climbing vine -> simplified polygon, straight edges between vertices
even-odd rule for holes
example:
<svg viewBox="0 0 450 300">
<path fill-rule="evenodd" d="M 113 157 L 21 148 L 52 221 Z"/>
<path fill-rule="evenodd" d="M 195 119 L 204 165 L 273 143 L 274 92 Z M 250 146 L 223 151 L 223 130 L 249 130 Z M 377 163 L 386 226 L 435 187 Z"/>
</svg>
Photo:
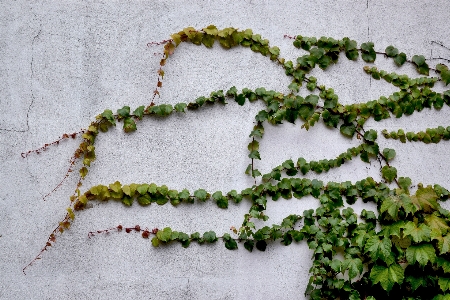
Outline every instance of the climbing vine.
<svg viewBox="0 0 450 300">
<path fill-rule="evenodd" d="M 287 61 L 279 56 L 280 49 L 249 29 L 242 31 L 232 28 L 219 29 L 211 25 L 200 30 L 190 27 L 171 35 L 170 39 L 148 45 L 165 45 L 159 69 L 157 85 L 150 104 L 131 109 L 128 105 L 114 112 L 108 109 L 98 115 L 85 130 L 67 135 L 41 148 L 23 153 L 23 157 L 42 151 L 51 145 L 57 145 L 63 139 L 82 135 L 82 141 L 72 157 L 66 177 L 74 170 L 76 161 L 81 160 L 80 176 L 65 216 L 50 235 L 46 244 L 37 257 L 25 267 L 24 271 L 56 241 L 57 234 L 67 230 L 77 215 L 92 201 L 118 201 L 129 207 L 135 202 L 143 206 L 171 204 L 175 206 L 207 201 L 214 201 L 220 209 L 227 209 L 230 202 L 250 201 L 251 207 L 245 215 L 241 226 L 219 236 L 215 231 L 187 233 L 177 231 L 169 227 L 149 229 L 137 226 L 125 228 L 121 225 L 107 229 L 89 232 L 89 238 L 112 231 L 138 232 L 156 247 L 177 241 L 185 248 L 192 243 L 214 243 L 220 239 L 228 250 L 237 249 L 240 243 L 249 251 L 257 250 L 264 251 L 268 243 L 278 241 L 287 246 L 295 242 L 306 242 L 311 250 L 312 262 L 309 282 L 304 291 L 311 299 L 424 299 L 450 299 L 450 212 L 440 206 L 439 201 L 448 200 L 449 191 L 440 185 L 424 186 L 419 183 L 416 193 L 410 192 L 411 178 L 399 176 L 394 165 L 396 150 L 388 148 L 380 149 L 378 143 L 379 133 L 373 129 L 365 131 L 364 124 L 370 117 L 377 121 L 393 117 L 397 118 L 419 112 L 426 108 L 440 109 L 445 105 L 450 105 L 450 90 L 440 93 L 433 90 L 434 84 L 441 80 L 446 87 L 450 82 L 450 70 L 443 63 L 430 68 L 423 55 L 415 55 L 409 59 L 406 54 L 391 45 L 380 53 L 370 41 L 359 45 L 354 40 L 297 36 L 291 37 L 294 46 L 308 52 L 294 61 Z M 159 186 L 153 183 L 114 183 L 94 186 L 82 191 L 82 182 L 95 158 L 95 141 L 97 136 L 120 124 L 125 132 L 135 131 L 139 122 L 146 118 L 165 117 L 175 113 L 191 113 L 210 105 L 226 104 L 230 99 L 242 106 L 246 102 L 261 101 L 265 106 L 255 117 L 255 125 L 249 135 L 248 153 L 249 163 L 245 173 L 254 178 L 254 185 L 241 191 L 176 190 L 164 185 Z M 155 100 L 163 83 L 165 63 L 181 44 L 187 42 L 211 48 L 215 42 L 227 49 L 239 46 L 246 47 L 268 58 L 284 70 L 291 79 L 288 94 L 262 88 L 238 90 L 231 86 L 228 91 L 219 90 L 188 103 L 155 105 Z M 256 167 L 256 161 L 261 159 L 258 146 L 264 135 L 264 126 L 268 123 L 276 126 L 284 121 L 293 123 L 300 120 L 303 128 L 308 130 L 319 122 L 330 128 L 338 129 L 342 135 L 361 143 L 334 157 L 310 162 L 301 157 L 296 160 L 288 159 L 264 175 Z M 322 85 L 309 73 L 317 67 L 323 70 L 338 62 L 342 51 L 349 60 L 361 59 L 372 64 L 380 54 L 390 58 L 396 66 L 411 64 L 422 77 L 412 78 L 403 74 L 389 73 L 376 67 L 364 66 L 364 71 L 375 80 L 384 80 L 399 89 L 395 93 L 372 101 L 343 105 L 332 88 Z M 321 174 L 357 158 L 367 163 L 378 159 L 382 165 L 380 183 L 369 177 L 356 182 L 325 182 L 301 177 L 310 172 Z M 318 208 L 287 216 L 280 224 L 256 228 L 255 220 L 267 221 L 266 206 L 268 200 L 300 198 L 311 195 L 321 204 Z M 383 137 L 412 142 L 435 143 L 450 139 L 450 127 L 439 126 L 418 132 L 381 131 Z M 351 205 L 358 199 L 377 204 L 377 212 L 364 210 L 358 216 L 350 206 L 344 208 L 344 201 Z M 312 93 L 304 97 L 297 94 L 304 88 Z"/>
</svg>

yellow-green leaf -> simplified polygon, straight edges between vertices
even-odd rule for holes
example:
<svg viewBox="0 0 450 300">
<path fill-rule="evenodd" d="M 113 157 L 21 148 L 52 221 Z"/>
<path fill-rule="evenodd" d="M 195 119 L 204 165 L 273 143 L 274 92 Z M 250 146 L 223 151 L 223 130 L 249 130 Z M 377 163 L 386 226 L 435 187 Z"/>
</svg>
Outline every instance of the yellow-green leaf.
<svg viewBox="0 0 450 300">
<path fill-rule="evenodd" d="M 393 264 L 388 267 L 376 265 L 374 265 L 370 273 L 370 278 L 373 284 L 380 283 L 384 290 L 389 292 L 392 288 L 395 283 L 401 284 L 404 279 L 404 270 L 399 264 Z"/>
<path fill-rule="evenodd" d="M 412 202 L 418 207 L 419 207 L 425 212 L 432 212 L 439 209 L 439 205 L 437 202 L 438 197 L 437 197 L 436 193 L 433 188 L 429 185 L 425 188 L 420 186 L 415 195 L 411 197 Z"/>
<path fill-rule="evenodd" d="M 436 259 L 436 254 L 433 245 L 426 243 L 427 244 L 414 245 L 410 246 L 406 251 L 406 258 L 408 262 L 408 263 L 413 264 L 417 262 L 418 262 L 420 266 L 424 267 L 428 262 L 434 263 Z"/>
<path fill-rule="evenodd" d="M 434 237 L 433 239 L 438 241 L 438 248 L 440 252 L 440 254 L 449 253 L 450 251 L 450 236 L 448 235 L 444 236 L 442 236 Z"/>
<path fill-rule="evenodd" d="M 404 225 L 404 230 L 403 234 L 406 236 L 411 236 L 412 240 L 417 243 L 430 241 L 430 238 L 431 228 L 424 224 L 418 224 L 418 226 L 413 222 L 407 222 L 405 226 Z"/>
<path fill-rule="evenodd" d="M 441 236 L 445 234 L 449 231 L 450 227 L 447 224 L 446 220 L 442 218 L 441 218 L 434 213 L 433 214 L 425 216 L 425 224 L 427 224 L 431 229 L 431 235 L 434 236 Z"/>
</svg>

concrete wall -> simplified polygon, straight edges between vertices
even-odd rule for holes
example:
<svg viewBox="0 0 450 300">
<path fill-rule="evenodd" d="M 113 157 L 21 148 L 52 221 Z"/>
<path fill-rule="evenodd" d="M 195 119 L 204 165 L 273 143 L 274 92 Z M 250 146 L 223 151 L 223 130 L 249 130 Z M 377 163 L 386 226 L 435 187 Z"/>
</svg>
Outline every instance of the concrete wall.
<svg viewBox="0 0 450 300">
<path fill-rule="evenodd" d="M 88 238 L 87 232 L 117 226 L 167 227 L 189 233 L 215 230 L 219 235 L 228 232 L 231 226 L 239 227 L 249 207 L 249 203 L 231 204 L 228 210 L 221 210 L 212 203 L 142 208 L 136 204 L 129 208 L 117 203 L 95 203 L 93 208 L 78 213 L 73 225 L 24 275 L 21 270 L 36 256 L 47 240 L 48 235 L 63 217 L 78 177 L 72 176 L 44 202 L 41 198 L 60 182 L 68 167 L 68 161 L 81 140 L 68 140 L 40 154 L 23 159 L 20 154 L 87 126 L 93 118 L 107 108 L 115 111 L 127 104 L 132 108 L 149 104 L 156 82 L 161 46 L 147 47 L 147 42 L 163 40 L 185 27 L 202 28 L 214 23 L 217 27 L 251 28 L 281 48 L 281 56 L 293 60 L 302 54 L 284 35 L 348 37 L 361 43 L 372 40 L 379 51 L 392 44 L 408 55 L 422 54 L 427 58 L 442 56 L 450 59 L 450 51 L 431 42 L 438 41 L 450 47 L 448 14 L 450 7 L 449 1 L 326 1 L 202 1 L 0 1 L 0 8 L 0 269 L 0 299 L 303 299 L 311 261 L 306 243 L 285 247 L 277 243 L 270 244 L 265 252 L 247 252 L 242 245 L 238 251 L 226 250 L 221 241 L 214 245 L 191 245 L 187 250 L 177 244 L 156 248 L 137 234 L 116 233 Z M 126 135 L 118 128 L 99 136 L 96 144 L 97 158 L 83 186 L 83 190 L 97 184 L 144 182 L 163 184 L 175 189 L 240 190 L 252 185 L 252 179 L 243 174 L 249 161 L 246 150 L 254 116 L 262 108 L 261 104 L 246 104 L 242 107 L 231 101 L 227 106 L 213 106 L 194 113 L 176 114 L 164 120 L 145 120 L 138 123 L 138 131 Z M 218 89 L 263 87 L 286 93 L 290 80 L 277 65 L 243 47 L 225 51 L 218 44 L 212 49 L 186 44 L 179 47 L 165 68 L 166 74 L 157 104 L 188 102 Z M 261 143 L 262 162 L 257 162 L 258 169 L 265 173 L 288 158 L 304 157 L 308 160 L 332 158 L 359 142 L 342 137 L 337 130 L 328 129 L 320 123 L 307 132 L 298 123 L 266 127 L 266 134 Z M 395 148 L 398 154 L 393 163 L 401 176 L 410 176 L 415 183 L 450 185 L 449 173 L 448 142 L 431 145 L 416 143 L 404 144 L 379 137 L 380 146 Z M 349 62 L 342 56 L 342 61 L 325 72 L 315 69 L 314 74 L 324 85 L 334 88 L 342 103 L 365 102 L 396 91 L 386 83 L 372 80 L 362 71 L 363 61 Z M 446 106 L 439 112 L 428 109 L 408 117 L 380 122 L 369 121 L 365 128 L 394 130 L 400 128 L 417 131 L 430 127 L 450 126 L 450 109 Z M 336 170 L 312 177 L 327 181 L 359 180 L 370 175 L 380 181 L 379 163 L 365 164 L 357 159 Z M 289 214 L 318 206 L 315 199 L 268 202 L 269 225 L 278 223 Z M 410 66 L 398 70 L 391 61 L 378 56 L 377 65 L 386 70 L 415 75 Z M 359 211 L 365 206 L 359 202 L 354 209 Z M 440 83 L 435 90 L 441 91 L 446 88 Z M 430 65 L 440 62 L 432 59 Z"/>
</svg>

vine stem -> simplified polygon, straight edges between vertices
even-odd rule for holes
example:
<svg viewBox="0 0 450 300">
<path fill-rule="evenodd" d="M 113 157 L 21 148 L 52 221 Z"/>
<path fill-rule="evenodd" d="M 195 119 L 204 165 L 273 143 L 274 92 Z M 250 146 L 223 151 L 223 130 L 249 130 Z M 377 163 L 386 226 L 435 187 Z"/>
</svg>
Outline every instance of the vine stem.
<svg viewBox="0 0 450 300">
<path fill-rule="evenodd" d="M 48 238 L 46 244 L 40 251 L 33 260 L 26 265 L 22 270 L 22 271 L 26 276 L 25 270 L 32 265 L 37 260 L 41 259 L 41 257 L 44 251 L 47 251 L 47 248 L 52 246 L 52 244 L 56 239 L 56 235 L 58 231 L 62 233 L 64 230 L 62 227 L 63 224 L 67 229 L 70 225 L 70 219 L 69 213 L 66 213 L 66 214 L 62 222 L 60 222 L 58 226 L 54 229 Z"/>
<path fill-rule="evenodd" d="M 388 167 L 390 167 L 390 165 L 386 157 L 378 150 L 378 152 L 377 156 L 382 158 Z M 359 131 L 356 129 L 357 134 L 361 136 L 366 144 L 367 140 L 364 138 L 364 134 L 363 134 Z M 395 177 L 394 180 L 398 187 L 401 188 L 401 187 L 398 182 L 397 177 Z M 363 131 L 365 130 L 361 127 L 358 127 Z M 379 161 L 381 165 L 381 161 L 379 159 Z"/>
<path fill-rule="evenodd" d="M 442 45 L 444 44 L 436 41 L 431 41 L 431 44 L 433 44 L 433 43 L 438 45 L 448 50 L 450 50 L 450 48 L 444 45 Z"/>
<path fill-rule="evenodd" d="M 49 196 L 59 188 L 60 188 L 69 176 L 69 173 L 73 172 L 73 167 L 77 158 L 74 156 L 72 156 L 70 160 L 70 166 L 67 171 L 62 180 L 48 193 L 42 198 L 45 202 L 47 200 L 45 199 Z"/>
<path fill-rule="evenodd" d="M 80 130 L 80 131 L 69 134 L 64 134 L 56 140 L 50 143 L 46 143 L 41 147 L 36 149 L 21 153 L 22 158 L 25 158 L 32 153 L 40 154 L 41 151 L 45 151 L 49 147 L 53 145 L 58 145 L 61 141 L 70 137 L 74 139 L 80 134 L 84 133 L 88 130 L 84 129 Z M 50 192 L 43 196 L 42 200 L 44 200 L 59 188 L 60 188 L 67 179 L 72 171 L 73 173 L 73 167 L 76 161 L 82 154 L 80 150 L 81 149 L 77 149 L 69 161 L 69 167 L 65 174 L 63 178 Z"/>
<path fill-rule="evenodd" d="M 256 186 L 256 178 L 253 174 L 254 174 L 253 170 L 254 172 L 254 160 L 255 159 L 251 158 L 251 171 L 252 173 L 251 172 L 253 179 L 254 177 L 254 183 Z M 254 150 L 253 147 L 254 142 L 255 140 L 253 136 L 252 139 L 252 151 Z"/>
<path fill-rule="evenodd" d="M 21 153 L 22 158 L 26 158 L 27 157 L 32 153 L 40 154 L 40 152 L 44 151 L 49 147 L 53 145 L 59 145 L 59 144 L 62 140 L 67 139 L 70 137 L 73 139 L 75 139 L 77 135 L 81 134 L 86 132 L 86 129 L 81 129 L 80 131 L 69 134 L 64 134 L 56 140 L 50 143 L 47 143 L 42 146 L 39 148 L 30 150 L 26 152 Z"/>
<path fill-rule="evenodd" d="M 439 57 L 433 57 L 428 59 L 433 60 L 446 60 L 444 61 L 450 62 L 450 59 Z"/>
<path fill-rule="evenodd" d="M 136 225 L 132 227 L 123 227 L 120 223 L 118 226 L 105 229 L 101 230 L 91 231 L 88 234 L 88 238 L 94 237 L 98 234 L 108 234 L 112 231 L 115 231 L 120 232 L 124 230 L 127 233 L 131 233 L 132 231 L 137 232 L 142 232 L 142 237 L 145 238 L 149 238 L 149 235 L 152 234 L 156 235 L 160 230 L 159 228 L 154 228 L 150 230 L 146 227 L 143 229 L 140 225 Z M 242 242 L 242 239 L 238 238 L 230 238 L 238 242 Z M 237 228 L 231 227 L 230 229 L 232 232 L 236 234 L 234 231 Z M 222 239 L 225 237 L 221 236 L 217 236 L 218 239 Z M 194 241 L 194 239 L 190 238 L 189 239 L 190 241 Z M 42 250 L 41 252 L 42 252 L 46 250 Z"/>
</svg>

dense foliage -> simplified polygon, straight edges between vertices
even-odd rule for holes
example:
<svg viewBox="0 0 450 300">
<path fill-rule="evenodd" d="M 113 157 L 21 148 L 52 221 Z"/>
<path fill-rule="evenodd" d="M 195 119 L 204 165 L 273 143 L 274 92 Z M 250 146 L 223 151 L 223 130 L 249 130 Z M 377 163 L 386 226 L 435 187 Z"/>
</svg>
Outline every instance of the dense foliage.
<svg viewBox="0 0 450 300">
<path fill-rule="evenodd" d="M 240 242 L 250 252 L 256 249 L 264 252 L 268 242 L 278 241 L 287 246 L 294 242 L 306 242 L 311 250 L 313 263 L 305 293 L 312 299 L 427 299 L 450 299 L 450 239 L 449 212 L 441 207 L 439 201 L 448 199 L 449 191 L 440 185 L 419 186 L 415 194 L 410 193 L 411 179 L 397 176 L 397 169 L 390 164 L 396 155 L 395 149 L 380 149 L 377 140 L 380 136 L 376 130 L 364 130 L 364 123 L 372 117 L 377 121 L 393 117 L 397 118 L 419 112 L 426 108 L 440 109 L 445 105 L 450 105 L 450 90 L 440 93 L 433 91 L 434 84 L 440 80 L 447 86 L 450 82 L 450 72 L 446 65 L 439 64 L 434 68 L 430 67 L 422 55 L 414 55 L 411 59 L 391 45 L 382 52 L 376 52 L 373 43 L 369 42 L 358 45 L 355 40 L 293 36 L 293 46 L 308 51 L 294 62 L 279 57 L 280 48 L 270 46 L 268 41 L 249 29 L 242 31 L 232 28 L 220 30 L 211 25 L 201 30 L 190 27 L 172 35 L 170 39 L 156 44 L 164 44 L 164 55 L 160 62 L 157 87 L 152 98 L 158 95 L 164 75 L 163 66 L 178 46 L 184 42 L 211 47 L 217 42 L 226 49 L 239 46 L 247 47 L 277 63 L 292 80 L 289 86 L 290 94 L 285 94 L 263 88 L 238 90 L 233 86 L 227 91 L 217 90 L 190 103 L 166 104 L 141 106 L 133 110 L 126 106 L 114 112 L 108 109 L 98 116 L 82 134 L 82 141 L 71 162 L 71 168 L 77 159 L 82 159 L 80 178 L 65 217 L 52 234 L 37 258 L 55 241 L 57 233 L 68 229 L 75 216 L 75 212 L 84 209 L 89 201 L 119 201 L 128 207 L 136 201 L 144 207 L 152 203 L 177 205 L 199 201 L 214 201 L 219 208 L 226 209 L 229 202 L 250 201 L 252 205 L 240 228 L 219 236 L 213 231 L 202 233 L 184 233 L 169 228 L 145 230 L 137 226 L 125 230 L 142 232 L 144 238 L 151 238 L 152 245 L 156 247 L 175 241 L 187 248 L 191 242 L 213 243 L 221 239 L 228 250 L 237 249 Z M 90 165 L 95 159 L 95 142 L 97 135 L 121 123 L 125 132 L 136 131 L 137 122 L 145 118 L 166 117 L 174 113 L 194 112 L 209 104 L 225 104 L 234 99 L 240 106 L 247 102 L 262 101 L 266 107 L 255 116 L 255 125 L 249 136 L 248 152 L 249 164 L 244 173 L 255 178 L 255 185 L 239 192 L 235 190 L 209 192 L 203 189 L 179 191 L 151 183 L 122 184 L 118 181 L 107 185 L 96 185 L 81 193 L 82 180 L 88 175 Z M 254 160 L 260 160 L 259 142 L 264 136 L 265 123 L 276 125 L 285 121 L 293 123 L 301 119 L 306 130 L 320 122 L 331 128 L 336 128 L 346 137 L 359 140 L 360 144 L 333 158 L 307 162 L 302 156 L 295 161 L 287 160 L 264 175 L 254 167 Z M 342 51 L 349 60 L 357 60 L 360 56 L 366 63 L 373 63 L 379 53 L 391 58 L 395 65 L 412 64 L 422 76 L 415 78 L 366 66 L 363 70 L 375 80 L 384 80 L 399 89 L 395 93 L 373 101 L 342 105 L 333 89 L 319 84 L 316 78 L 308 75 L 316 66 L 324 70 L 338 62 Z M 384 182 L 376 182 L 371 177 L 355 182 L 324 182 L 301 177 L 309 172 L 321 173 L 340 166 L 357 157 L 367 163 L 374 160 L 382 161 L 381 176 Z M 318 199 L 321 207 L 304 211 L 302 215 L 288 215 L 281 224 L 256 228 L 254 220 L 268 220 L 265 210 L 268 199 L 301 198 L 309 195 Z M 399 130 L 395 132 L 381 131 L 385 138 L 434 143 L 450 139 L 450 127 L 441 126 L 416 133 Z M 351 206 L 357 199 L 377 203 L 377 212 L 364 210 L 359 217 L 351 207 L 344 208 L 344 200 Z M 312 92 L 305 98 L 297 94 L 302 87 Z M 91 232 L 90 236 L 110 230 L 123 230 L 120 225 L 116 228 Z M 438 77 L 429 77 L 430 71 L 435 72 Z"/>
</svg>

